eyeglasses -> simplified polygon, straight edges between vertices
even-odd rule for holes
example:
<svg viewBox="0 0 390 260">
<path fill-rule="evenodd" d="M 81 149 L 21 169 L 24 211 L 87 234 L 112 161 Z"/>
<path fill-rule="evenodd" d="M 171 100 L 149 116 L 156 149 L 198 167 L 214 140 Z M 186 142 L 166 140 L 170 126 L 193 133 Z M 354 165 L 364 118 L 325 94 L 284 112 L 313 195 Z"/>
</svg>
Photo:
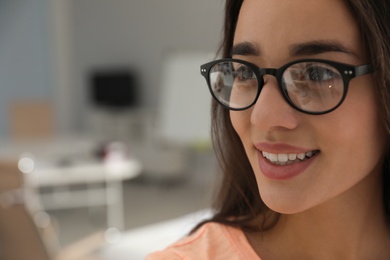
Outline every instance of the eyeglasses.
<svg viewBox="0 0 390 260">
<path fill-rule="evenodd" d="M 202 65 L 200 69 L 201 73 L 205 78 L 209 87 L 212 96 L 222 105 L 231 110 L 243 110 L 247 109 L 255 104 L 259 96 L 264 84 L 264 75 L 268 74 L 276 77 L 281 92 L 284 98 L 293 108 L 304 113 L 316 115 L 328 113 L 334 110 L 341 105 L 345 98 L 348 90 L 349 81 L 353 78 L 373 72 L 373 68 L 371 64 L 356 66 L 326 60 L 316 59 L 308 59 L 293 61 L 277 69 L 273 68 L 260 68 L 253 64 L 243 60 L 227 58 L 213 61 Z"/>
</svg>

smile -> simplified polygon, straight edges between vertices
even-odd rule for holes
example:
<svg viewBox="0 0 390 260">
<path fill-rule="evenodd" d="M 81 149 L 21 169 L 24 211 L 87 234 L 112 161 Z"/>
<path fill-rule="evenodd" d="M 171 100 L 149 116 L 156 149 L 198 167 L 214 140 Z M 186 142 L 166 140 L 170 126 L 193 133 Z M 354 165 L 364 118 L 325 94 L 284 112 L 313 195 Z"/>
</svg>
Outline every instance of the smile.
<svg viewBox="0 0 390 260">
<path fill-rule="evenodd" d="M 318 153 L 320 151 L 316 150 L 315 151 L 311 151 L 304 153 L 300 153 L 296 154 L 292 153 L 288 154 L 280 153 L 282 154 L 267 153 L 269 152 L 262 151 L 262 156 L 267 159 L 267 160 L 273 164 L 278 165 L 285 165 L 292 164 L 298 162 L 304 161 L 312 157 Z"/>
</svg>

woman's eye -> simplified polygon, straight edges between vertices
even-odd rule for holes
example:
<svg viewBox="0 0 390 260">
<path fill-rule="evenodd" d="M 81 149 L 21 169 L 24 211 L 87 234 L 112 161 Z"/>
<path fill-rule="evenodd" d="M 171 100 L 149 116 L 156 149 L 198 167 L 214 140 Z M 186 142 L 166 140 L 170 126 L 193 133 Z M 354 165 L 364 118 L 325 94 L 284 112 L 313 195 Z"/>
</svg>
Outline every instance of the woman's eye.
<svg viewBox="0 0 390 260">
<path fill-rule="evenodd" d="M 340 76 L 337 72 L 333 71 L 332 70 L 325 67 L 315 66 L 307 68 L 305 73 L 306 75 L 306 80 L 315 81 L 319 81 L 317 82 L 323 81 L 334 80 L 335 78 L 339 78 Z"/>
<path fill-rule="evenodd" d="M 249 67 L 245 66 L 242 66 L 237 69 L 236 69 L 235 73 L 235 77 L 242 81 L 249 80 L 255 78 L 255 75 L 253 71 Z"/>
</svg>

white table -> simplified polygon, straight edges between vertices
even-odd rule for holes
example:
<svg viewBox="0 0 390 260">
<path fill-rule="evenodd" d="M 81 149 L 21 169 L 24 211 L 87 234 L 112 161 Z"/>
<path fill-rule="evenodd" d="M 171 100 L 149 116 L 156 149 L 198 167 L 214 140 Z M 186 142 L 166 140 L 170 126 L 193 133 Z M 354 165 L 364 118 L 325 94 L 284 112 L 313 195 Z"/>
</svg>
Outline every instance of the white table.
<svg viewBox="0 0 390 260">
<path fill-rule="evenodd" d="M 103 205 L 107 206 L 107 221 L 108 227 L 113 227 L 123 231 L 124 225 L 123 195 L 122 182 L 136 177 L 142 172 L 142 167 L 139 161 L 134 158 L 125 158 L 122 160 L 113 161 L 106 163 L 93 157 L 92 152 L 96 143 L 90 140 L 72 138 L 60 139 L 45 143 L 44 142 L 32 143 L 8 143 L 4 142 L 0 150 L 0 157 L 17 158 L 22 154 L 27 152 L 26 157 L 31 156 L 34 160 L 35 166 L 33 171 L 25 174 L 26 180 L 29 185 L 35 188 L 46 188 L 50 187 L 51 193 L 40 193 L 40 199 L 45 210 L 62 209 L 66 208 L 89 207 Z M 85 185 L 86 189 L 71 190 L 67 189 L 72 185 Z"/>
<path fill-rule="evenodd" d="M 27 182 L 34 187 L 52 187 L 52 192 L 46 194 L 41 192 L 40 199 L 45 209 L 49 210 L 80 207 L 90 207 L 102 205 L 107 206 L 107 221 L 108 227 L 114 227 L 120 230 L 124 229 L 124 211 L 123 192 L 122 181 L 134 178 L 140 174 L 142 168 L 139 162 L 133 159 L 129 159 L 117 164 L 118 168 L 113 170 L 103 162 L 85 162 L 85 164 L 79 164 L 64 166 L 38 167 L 32 172 L 26 175 Z M 87 188 L 84 190 L 70 190 L 66 188 L 76 184 L 85 184 Z M 93 187 L 97 184 L 104 184 L 103 187 Z"/>
</svg>

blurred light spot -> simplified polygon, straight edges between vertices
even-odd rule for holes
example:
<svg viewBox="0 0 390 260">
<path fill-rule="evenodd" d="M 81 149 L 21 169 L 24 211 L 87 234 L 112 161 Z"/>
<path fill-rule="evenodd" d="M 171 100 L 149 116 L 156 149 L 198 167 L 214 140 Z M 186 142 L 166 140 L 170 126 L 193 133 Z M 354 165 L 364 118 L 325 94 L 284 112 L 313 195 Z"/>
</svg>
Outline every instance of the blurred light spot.
<svg viewBox="0 0 390 260">
<path fill-rule="evenodd" d="M 49 226 L 50 224 L 50 215 L 43 211 L 39 211 L 41 212 L 37 212 L 34 216 L 34 221 L 37 227 L 44 228 Z"/>
<path fill-rule="evenodd" d="M 104 160 L 105 167 L 109 174 L 115 175 L 119 175 L 126 171 L 127 170 L 126 159 L 126 148 L 124 144 L 120 142 L 112 142 L 107 146 L 106 153 Z"/>
<path fill-rule="evenodd" d="M 122 235 L 120 231 L 116 228 L 108 228 L 105 232 L 105 234 L 104 234 L 106 242 L 112 244 L 118 243 L 121 239 Z"/>
<path fill-rule="evenodd" d="M 32 157 L 28 155 L 24 155 L 19 159 L 18 166 L 19 170 L 23 173 L 30 173 L 34 170 L 35 164 L 35 163 Z"/>
</svg>

